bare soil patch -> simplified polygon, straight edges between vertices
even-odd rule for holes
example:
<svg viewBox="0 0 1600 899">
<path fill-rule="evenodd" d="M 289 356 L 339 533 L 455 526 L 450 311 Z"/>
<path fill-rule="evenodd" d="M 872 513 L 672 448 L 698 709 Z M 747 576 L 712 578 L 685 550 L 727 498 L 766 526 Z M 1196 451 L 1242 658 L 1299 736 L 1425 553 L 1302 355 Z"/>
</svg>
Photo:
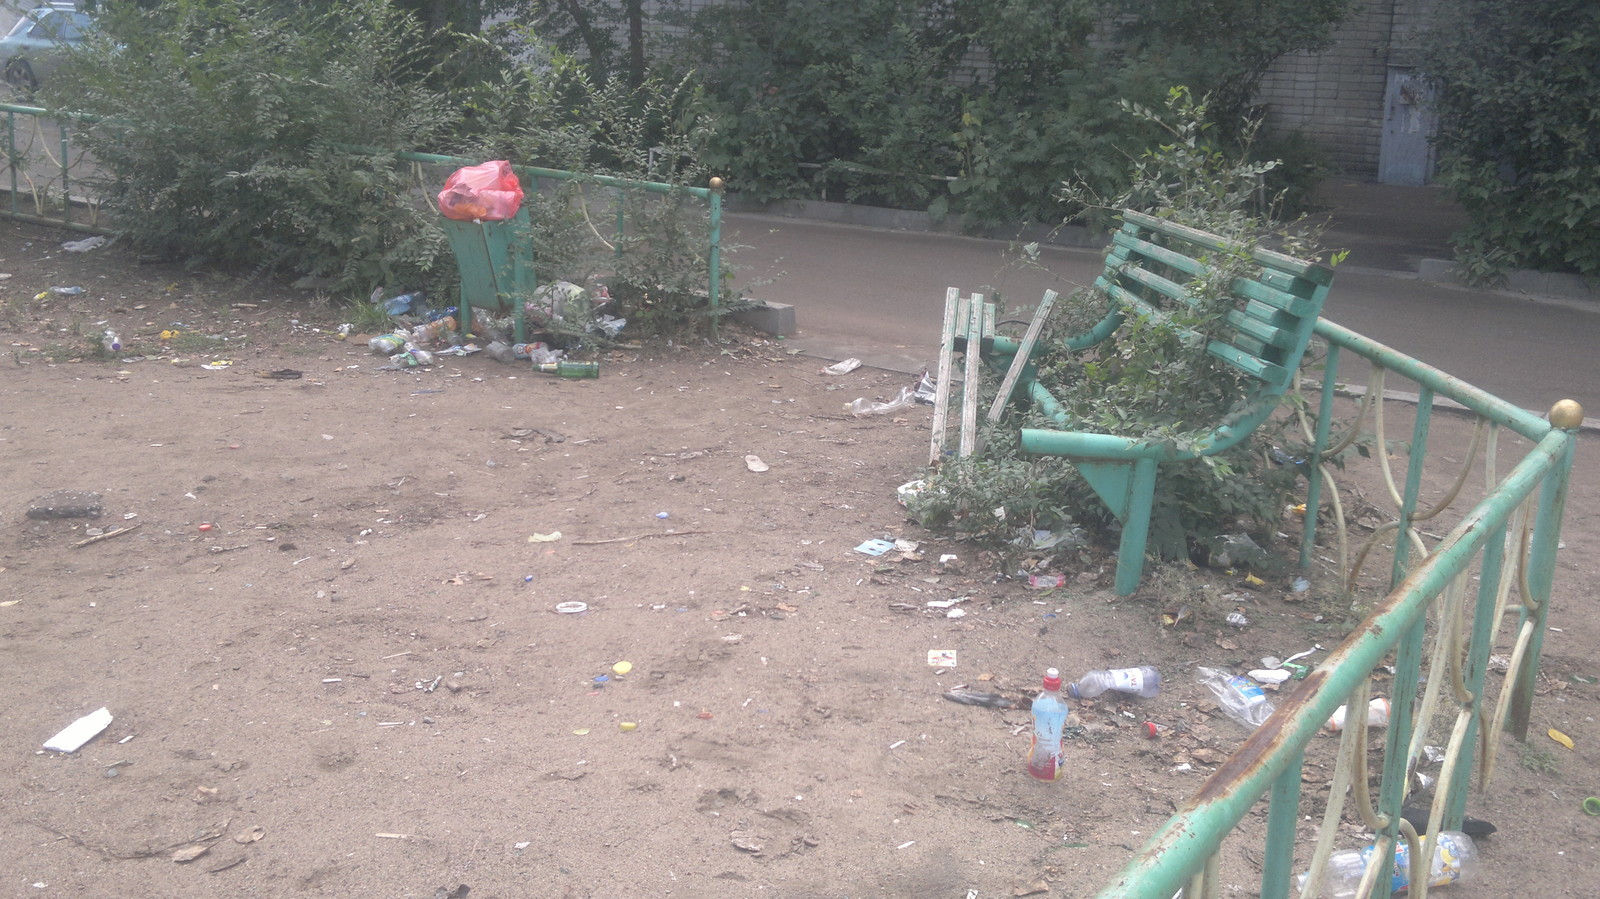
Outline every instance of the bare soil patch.
<svg viewBox="0 0 1600 899">
<path fill-rule="evenodd" d="M 1276 578 L 1253 590 L 1225 571 L 1196 574 L 1218 597 L 1176 629 L 1160 620 L 1180 589 L 1161 582 L 1125 601 L 1109 593 L 1111 556 L 1098 551 L 1056 557 L 1068 586 L 1046 593 L 999 575 L 994 557 L 908 523 L 894 493 L 926 459 L 928 410 L 856 420 L 842 410 L 852 398 L 892 396 L 906 376 L 867 368 L 840 378 L 754 335 L 606 352 L 598 381 L 562 381 L 472 355 L 416 372 L 383 372 L 363 342 L 336 340 L 340 310 L 266 283 L 139 265 L 115 245 L 82 255 L 60 251 L 70 233 L 0 224 L 0 334 L 8 351 L 0 396 L 0 658 L 7 686 L 0 740 L 0 896 L 264 896 L 505 897 L 981 896 L 1090 896 L 1247 734 L 1213 708 L 1192 666 L 1240 664 L 1340 640 L 1346 621 Z M 1480 882 L 1451 896 L 1590 896 L 1599 822 L 1577 808 L 1597 784 L 1594 484 L 1575 482 L 1532 751 L 1508 741 L 1501 779 L 1471 810 L 1497 824 Z M 1064 780 L 1044 785 L 1024 775 L 1027 711 L 959 706 L 941 695 L 959 685 L 1022 697 L 1048 665 L 1067 671 L 1142 664 L 1160 667 L 1168 688 L 1154 700 L 1080 702 Z M 100 493 L 101 518 L 39 521 L 24 516 L 32 500 L 58 488 Z M 1228 855 L 1229 895 L 1254 895 L 1264 803 Z M 61 726 L 104 705 L 116 716 L 107 731 L 72 756 L 40 749 Z M 109 325 L 144 354 L 91 360 L 80 335 Z M 1333 740 L 1313 749 L 1306 810 L 1318 809 Z M 872 537 L 918 541 L 914 555 L 867 556 L 854 548 Z M 1578 740 L 1571 752 L 1541 736 L 1552 725 Z M 956 668 L 930 667 L 929 650 L 955 650 Z M 1435 440 L 1460 440 L 1466 429 L 1446 419 Z M 1253 621 L 1241 631 L 1222 621 L 1237 606 Z M 52 285 L 85 287 L 79 296 L 35 295 Z M 926 604 L 959 598 L 960 618 Z M 1161 740 L 1144 738 L 1146 720 L 1168 727 Z"/>
</svg>

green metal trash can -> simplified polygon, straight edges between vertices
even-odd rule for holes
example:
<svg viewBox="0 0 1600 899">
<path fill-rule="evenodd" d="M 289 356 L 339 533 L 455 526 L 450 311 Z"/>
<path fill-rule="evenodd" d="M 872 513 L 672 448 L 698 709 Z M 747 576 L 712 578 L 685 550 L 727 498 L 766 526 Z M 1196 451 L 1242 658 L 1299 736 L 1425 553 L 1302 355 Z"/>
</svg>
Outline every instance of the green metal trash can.
<svg viewBox="0 0 1600 899">
<path fill-rule="evenodd" d="M 536 280 L 528 214 L 524 208 L 511 219 L 500 221 L 463 221 L 441 218 L 442 225 L 450 241 L 460 274 L 459 320 L 464 329 L 471 330 L 474 324 L 473 309 L 480 308 L 502 315 L 509 311 L 513 317 L 515 342 L 525 342 L 524 303 L 536 286 Z"/>
</svg>

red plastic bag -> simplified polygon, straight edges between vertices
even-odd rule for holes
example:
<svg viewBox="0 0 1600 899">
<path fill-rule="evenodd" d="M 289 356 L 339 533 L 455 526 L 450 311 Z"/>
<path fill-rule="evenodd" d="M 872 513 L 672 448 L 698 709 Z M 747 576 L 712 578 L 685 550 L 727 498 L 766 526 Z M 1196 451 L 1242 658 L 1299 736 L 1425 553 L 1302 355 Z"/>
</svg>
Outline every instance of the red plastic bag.
<svg viewBox="0 0 1600 899">
<path fill-rule="evenodd" d="M 438 206 L 443 216 L 455 220 L 504 220 L 512 218 L 517 212 L 523 198 L 521 186 L 509 163 L 503 159 L 459 169 L 450 175 L 438 197 Z"/>
</svg>

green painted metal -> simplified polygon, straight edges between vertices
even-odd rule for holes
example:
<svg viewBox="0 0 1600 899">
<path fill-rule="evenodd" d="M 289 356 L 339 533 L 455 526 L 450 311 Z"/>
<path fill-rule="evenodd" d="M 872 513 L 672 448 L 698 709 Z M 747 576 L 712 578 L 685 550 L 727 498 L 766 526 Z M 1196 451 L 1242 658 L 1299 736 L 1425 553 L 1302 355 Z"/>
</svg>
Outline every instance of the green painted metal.
<svg viewBox="0 0 1600 899">
<path fill-rule="evenodd" d="M 619 238 L 625 233 L 625 208 L 622 202 L 623 190 L 637 190 L 658 194 L 695 197 L 708 203 L 709 219 L 707 238 L 708 281 L 707 290 L 707 304 L 713 315 L 713 331 L 716 326 L 716 312 L 721 306 L 721 255 L 722 191 L 720 179 L 713 179 L 716 186 L 704 188 L 551 169 L 514 163 L 512 169 L 522 178 L 529 179 L 535 190 L 540 179 L 588 183 L 618 189 L 617 234 Z M 433 165 L 458 167 L 477 164 L 481 161 L 464 157 L 405 151 L 396 154 L 396 159 Z M 620 239 L 617 246 L 620 253 Z"/>
<path fill-rule="evenodd" d="M 1570 478 L 1570 469 L 1577 446 L 1574 441 L 1565 448 L 1565 464 L 1543 483 L 1529 554 L 1527 573 L 1529 600 L 1537 605 L 1531 610 L 1524 609 L 1522 620 L 1532 619 L 1534 623 L 1530 644 L 1522 662 L 1518 692 L 1513 694 L 1509 728 L 1518 739 L 1526 739 L 1530 720 L 1535 678 L 1550 609 L 1550 599 L 1561 525 Z"/>
<path fill-rule="evenodd" d="M 1021 381 L 1022 394 L 1054 427 L 1021 429 L 1020 446 L 1026 452 L 1059 456 L 1072 462 L 1122 525 L 1115 592 L 1126 596 L 1136 589 L 1143 572 L 1158 464 L 1217 454 L 1237 444 L 1273 415 L 1310 340 L 1333 274 L 1327 267 L 1260 249 L 1251 254 L 1264 269 L 1253 277 L 1236 277 L 1229 289 L 1240 304 L 1223 318 L 1231 326 L 1211 338 L 1192 333 L 1195 344 L 1205 340 L 1205 351 L 1255 379 L 1250 392 L 1217 423 L 1195 422 L 1201 436 L 1184 442 L 1152 440 L 1086 431 L 1032 374 Z M 1072 351 L 1084 350 L 1111 337 L 1130 315 L 1168 321 L 1169 311 L 1196 305 L 1187 286 L 1170 276 L 1190 277 L 1212 272 L 1211 254 L 1234 252 L 1225 239 L 1127 209 L 1096 284 L 1108 299 L 1107 314 L 1086 332 L 1061 339 L 1062 346 Z M 987 363 L 998 370 L 1009 370 L 1021 349 L 1016 340 L 997 338 L 984 350 Z M 1024 359 L 1024 372 L 1034 371 Z"/>
<path fill-rule="evenodd" d="M 14 219 L 50 224 L 86 232 L 111 234 L 111 229 L 95 224 L 74 221 L 70 190 L 74 182 L 70 167 L 70 121 L 93 123 L 108 121 L 100 117 L 69 113 L 56 113 L 41 107 L 0 102 L 0 110 L 6 114 L 6 160 L 10 173 L 10 211 L 0 213 Z M 60 130 L 59 153 L 59 175 L 64 200 L 62 215 L 58 218 L 22 212 L 18 206 L 20 191 L 16 129 L 18 116 L 28 116 L 37 120 L 50 119 L 57 122 Z M 514 170 L 536 190 L 541 179 L 590 183 L 616 189 L 620 197 L 625 190 L 639 190 L 656 194 L 690 196 L 708 202 L 710 222 L 707 234 L 708 256 L 707 302 L 713 313 L 722 306 L 721 247 L 722 191 L 720 180 L 714 181 L 715 186 L 703 188 L 550 169 L 535 166 L 513 165 Z M 402 151 L 394 154 L 398 161 L 455 167 L 475 164 L 480 161 L 458 156 Z M 619 238 L 625 231 L 625 207 L 619 198 L 617 232 Z M 378 153 L 374 148 L 350 146 L 351 152 Z"/>
<path fill-rule="evenodd" d="M 441 224 L 451 243 L 460 276 L 459 321 L 464 329 L 473 329 L 473 309 L 480 308 L 511 314 L 514 324 L 514 336 L 517 343 L 526 341 L 525 304 L 537 286 L 535 263 L 531 250 L 522 245 L 527 241 L 530 224 L 527 210 L 520 210 L 512 220 L 478 222 L 441 219 Z"/>
<path fill-rule="evenodd" d="M 1329 343 L 1323 365 L 1323 380 L 1313 438 L 1313 447 L 1308 460 L 1308 481 L 1299 565 L 1303 569 L 1310 567 L 1314 555 L 1317 526 L 1317 511 L 1320 507 L 1323 484 L 1320 474 L 1325 452 L 1330 446 L 1333 409 L 1340 356 L 1340 346 Z"/>
<path fill-rule="evenodd" d="M 1479 565 L 1479 601 L 1464 676 L 1472 718 L 1464 739 L 1473 744 L 1487 710 L 1483 698 L 1494 592 L 1504 564 L 1508 520 L 1531 495 L 1539 497 L 1529 556 L 1528 577 L 1533 600 L 1523 614 L 1542 632 L 1547 618 L 1559 531 L 1576 443 L 1575 432 L 1557 429 L 1544 420 L 1409 357 L 1322 319 L 1316 331 L 1331 344 L 1312 462 L 1319 463 L 1330 436 L 1328 424 L 1340 350 L 1357 354 L 1424 386 L 1428 402 L 1436 392 L 1533 441 L 1534 445 L 1501 481 L 1426 557 L 1408 571 L 1368 618 L 1315 669 L 1300 688 L 1281 701 L 1277 712 L 1169 819 L 1099 895 L 1167 899 L 1203 870 L 1229 833 L 1263 795 L 1270 793 L 1267 860 L 1260 895 L 1272 899 L 1289 896 L 1288 878 L 1298 809 L 1298 778 L 1304 751 L 1328 716 L 1393 652 L 1396 670 L 1385 769 L 1375 810 L 1389 820 L 1383 832 L 1393 835 L 1404 790 L 1404 763 L 1427 612 L 1450 583 L 1475 563 Z M 1469 744 L 1447 785 L 1444 824 L 1459 825 L 1474 758 Z M 1414 437 L 1413 468 L 1421 468 L 1427 434 L 1427 413 Z M 1537 669 L 1539 646 L 1530 644 L 1523 667 L 1528 674 Z M 1407 516 L 1415 513 L 1416 496 L 1407 469 Z M 1308 506 L 1306 530 L 1315 528 L 1315 506 Z M 1301 557 L 1309 557 L 1309 537 Z M 1520 682 L 1531 689 L 1532 677 Z"/>
<path fill-rule="evenodd" d="M 1446 792 L 1447 800 L 1443 821 L 1445 829 L 1459 829 L 1470 788 L 1472 772 L 1477 753 L 1481 718 L 1484 713 L 1483 690 L 1486 680 L 1492 635 L 1496 622 L 1493 615 L 1497 588 L 1501 575 L 1505 552 L 1507 528 L 1502 526 L 1495 530 L 1486 544 L 1479 568 L 1479 581 L 1469 656 L 1464 663 L 1464 686 L 1472 695 L 1470 706 L 1472 713 L 1462 742 L 1461 755 L 1449 783 L 1440 785 Z"/>
<path fill-rule="evenodd" d="M 1481 389 L 1367 337 L 1323 318 L 1316 322 L 1315 334 L 1333 344 L 1343 347 L 1459 404 L 1497 424 L 1505 425 L 1530 440 L 1539 440 L 1552 426 L 1539 415 L 1520 408 Z"/>
<path fill-rule="evenodd" d="M 1298 813 L 1304 750 L 1293 753 L 1284 771 L 1273 781 L 1267 828 L 1267 838 L 1261 884 L 1261 899 L 1287 899 L 1294 872 L 1293 868 L 1293 850 L 1296 839 L 1299 820 Z"/>
<path fill-rule="evenodd" d="M 69 121 L 100 122 L 98 117 L 68 113 L 54 113 L 43 108 L 0 102 L 0 110 L 6 113 L 6 164 L 9 170 L 10 203 L 8 211 L 0 212 L 5 217 L 87 233 L 110 234 L 111 230 L 94 223 L 75 221 L 73 217 L 75 207 L 71 199 L 72 179 L 71 169 Z M 61 183 L 62 209 L 59 216 L 23 212 L 19 207 L 21 188 L 19 178 L 22 163 L 17 145 L 17 119 L 19 115 L 28 116 L 36 120 L 49 119 L 58 123 L 59 139 L 57 147 L 56 176 Z"/>
<path fill-rule="evenodd" d="M 1416 512 L 1432 415 L 1434 394 L 1431 388 L 1424 386 L 1418 396 L 1412 440 L 1407 453 L 1407 473 L 1400 505 L 1397 531 L 1390 583 L 1391 589 L 1401 581 L 1406 570 L 1411 547 L 1407 537 L 1412 525 L 1412 519 Z M 1385 452 L 1387 448 L 1380 448 L 1379 452 Z"/>
</svg>

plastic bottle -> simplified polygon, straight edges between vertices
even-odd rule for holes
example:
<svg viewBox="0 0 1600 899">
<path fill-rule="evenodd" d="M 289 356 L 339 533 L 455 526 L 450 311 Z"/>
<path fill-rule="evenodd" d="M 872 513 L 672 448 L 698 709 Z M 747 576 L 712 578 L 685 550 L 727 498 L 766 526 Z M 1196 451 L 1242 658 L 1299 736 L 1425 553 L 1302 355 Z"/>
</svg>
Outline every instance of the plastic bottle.
<svg viewBox="0 0 1600 899">
<path fill-rule="evenodd" d="M 514 343 L 511 349 L 515 358 L 519 360 L 528 360 L 533 358 L 539 349 L 546 348 L 546 344 L 540 342 Z"/>
<path fill-rule="evenodd" d="M 1257 727 L 1275 711 L 1275 707 L 1266 697 L 1261 685 L 1247 678 L 1236 676 L 1221 670 L 1201 667 L 1196 669 L 1198 680 L 1215 694 L 1219 704 L 1227 715 L 1237 722 L 1252 728 Z"/>
<path fill-rule="evenodd" d="M 1068 694 L 1075 699 L 1096 697 L 1110 690 L 1134 695 L 1144 698 L 1151 698 L 1159 693 L 1161 680 L 1159 672 L 1153 666 L 1130 668 L 1088 671 L 1076 682 L 1068 686 Z"/>
<path fill-rule="evenodd" d="M 512 346 L 502 341 L 495 340 L 490 342 L 485 348 L 485 353 L 492 358 L 503 363 L 511 363 L 517 360 Z"/>
<path fill-rule="evenodd" d="M 1367 727 L 1380 727 L 1388 725 L 1390 706 L 1387 699 L 1379 697 L 1369 701 Z M 1324 726 L 1326 730 L 1335 733 L 1341 732 L 1344 728 L 1347 715 L 1347 706 L 1340 706 L 1327 721 Z"/>
<path fill-rule="evenodd" d="M 425 292 L 417 291 L 412 293 L 404 294 L 385 300 L 381 300 L 379 304 L 386 314 L 392 316 L 404 315 L 412 311 L 414 307 L 420 309 L 425 297 Z"/>
<path fill-rule="evenodd" d="M 576 362 L 563 360 L 558 362 L 537 364 L 534 370 L 548 374 L 553 374 L 561 378 L 576 379 L 599 378 L 599 362 Z"/>
<path fill-rule="evenodd" d="M 448 335 L 456 329 L 456 321 L 454 317 L 448 316 L 418 326 L 413 332 L 413 341 L 420 346 L 432 346 L 446 341 Z"/>
<path fill-rule="evenodd" d="M 1471 838 L 1459 831 L 1443 831 L 1438 834 L 1429 875 L 1429 887 L 1446 886 L 1476 876 L 1478 859 L 1477 850 Z M 1320 892 L 1307 892 L 1304 887 L 1308 874 L 1302 874 L 1297 878 L 1301 895 L 1321 897 L 1325 899 L 1354 899 L 1367 862 L 1375 847 L 1369 846 L 1359 850 L 1343 850 L 1330 855 L 1322 878 Z M 1390 889 L 1393 893 L 1409 889 L 1409 848 L 1404 841 L 1398 841 L 1396 848 Z"/>
<path fill-rule="evenodd" d="M 1033 778 L 1049 781 L 1060 779 L 1062 768 L 1061 739 L 1068 711 L 1067 705 L 1060 695 L 1061 679 L 1058 669 L 1048 668 L 1043 679 L 1043 690 L 1032 702 L 1033 736 L 1026 769 Z"/>
<path fill-rule="evenodd" d="M 403 350 L 408 342 L 408 336 L 402 332 L 373 336 L 368 343 L 370 349 L 382 355 L 391 356 Z"/>
<path fill-rule="evenodd" d="M 102 344 L 106 352 L 111 353 L 121 352 L 122 348 L 122 344 L 120 338 L 114 330 L 108 329 L 103 332 Z"/>
</svg>

